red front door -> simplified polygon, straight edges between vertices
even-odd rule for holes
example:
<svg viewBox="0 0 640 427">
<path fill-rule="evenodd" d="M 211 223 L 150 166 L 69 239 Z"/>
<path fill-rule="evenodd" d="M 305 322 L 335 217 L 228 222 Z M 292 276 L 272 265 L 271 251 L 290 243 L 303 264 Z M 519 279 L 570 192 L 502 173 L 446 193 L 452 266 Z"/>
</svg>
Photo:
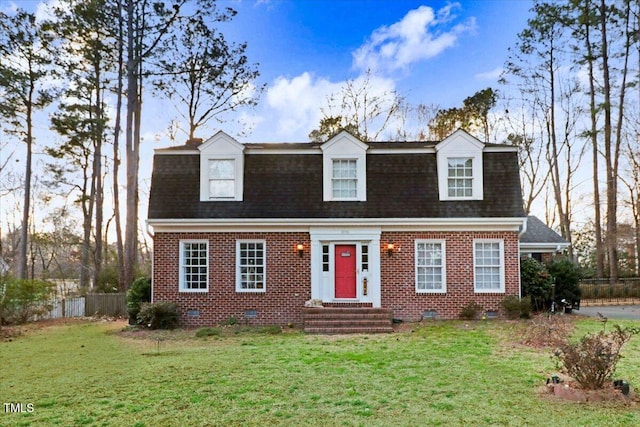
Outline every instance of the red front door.
<svg viewBox="0 0 640 427">
<path fill-rule="evenodd" d="M 335 298 L 356 298 L 356 245 L 335 245 Z"/>
</svg>

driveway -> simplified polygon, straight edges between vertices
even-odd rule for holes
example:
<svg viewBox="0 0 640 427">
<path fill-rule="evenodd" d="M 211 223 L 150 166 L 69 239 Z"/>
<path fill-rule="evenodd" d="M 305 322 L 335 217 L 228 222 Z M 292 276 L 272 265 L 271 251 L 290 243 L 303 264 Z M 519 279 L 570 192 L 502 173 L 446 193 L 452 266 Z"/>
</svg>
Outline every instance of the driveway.
<svg viewBox="0 0 640 427">
<path fill-rule="evenodd" d="M 579 310 L 572 311 L 573 313 L 591 317 L 599 317 L 598 312 L 609 319 L 615 319 L 636 320 L 640 321 L 640 305 L 619 305 L 617 306 L 581 306 Z"/>
</svg>

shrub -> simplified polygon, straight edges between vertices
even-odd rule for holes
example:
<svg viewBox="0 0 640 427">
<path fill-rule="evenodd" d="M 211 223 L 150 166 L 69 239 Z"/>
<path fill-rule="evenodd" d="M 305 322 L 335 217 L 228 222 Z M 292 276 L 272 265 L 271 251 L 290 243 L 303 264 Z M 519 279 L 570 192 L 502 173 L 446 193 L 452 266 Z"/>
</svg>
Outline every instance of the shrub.
<svg viewBox="0 0 640 427">
<path fill-rule="evenodd" d="M 483 310 L 483 307 L 474 301 L 472 300 L 465 306 L 461 310 L 459 317 L 460 319 L 469 320 L 478 319 L 479 315 Z"/>
<path fill-rule="evenodd" d="M 520 264 L 521 274 L 522 295 L 530 297 L 530 303 L 536 311 L 544 310 L 546 301 L 550 300 L 553 286 L 553 278 L 549 273 L 547 269 L 544 265 L 533 258 L 522 258 Z"/>
<path fill-rule="evenodd" d="M 529 296 L 519 298 L 516 296 L 508 296 L 503 299 L 501 304 L 505 311 L 505 314 L 508 319 L 526 318 L 530 318 L 532 309 L 531 306 L 531 300 Z"/>
<path fill-rule="evenodd" d="M 563 342 L 554 353 L 557 366 L 576 381 L 582 389 L 595 390 L 603 388 L 605 383 L 612 379 L 617 363 L 621 357 L 620 352 L 623 345 L 630 340 L 631 336 L 640 332 L 640 328 L 625 328 L 615 325 L 615 330 L 609 333 L 602 331 L 596 334 L 587 334 L 576 343 Z"/>
<path fill-rule="evenodd" d="M 148 277 L 138 277 L 131 285 L 127 293 L 127 309 L 129 316 L 130 324 L 134 324 L 137 323 L 138 314 L 142 303 L 151 301 L 151 279 Z"/>
<path fill-rule="evenodd" d="M 51 307 L 50 302 L 55 292 L 55 285 L 41 280 L 27 280 L 4 277 L 0 282 L 0 323 L 5 324 L 15 324 L 25 323 L 30 320 L 35 316 L 45 314 Z"/>
<path fill-rule="evenodd" d="M 145 325 L 151 329 L 172 329 L 178 326 L 179 320 L 179 315 L 177 303 L 172 302 L 164 302 L 150 303 L 142 302 L 137 317 L 138 323 Z"/>
<path fill-rule="evenodd" d="M 567 258 L 561 257 L 558 258 L 554 258 L 547 266 L 549 273 L 554 279 L 555 292 L 555 298 L 556 303 L 560 303 L 564 299 L 571 303 L 580 299 L 581 293 L 579 286 L 579 281 L 581 276 L 579 267 Z"/>
</svg>

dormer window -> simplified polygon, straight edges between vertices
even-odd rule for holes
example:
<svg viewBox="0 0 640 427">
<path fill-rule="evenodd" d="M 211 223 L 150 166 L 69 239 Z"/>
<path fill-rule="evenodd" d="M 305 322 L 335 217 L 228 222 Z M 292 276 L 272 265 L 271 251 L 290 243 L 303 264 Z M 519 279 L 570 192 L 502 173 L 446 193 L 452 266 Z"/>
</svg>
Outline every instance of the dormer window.
<svg viewBox="0 0 640 427">
<path fill-rule="evenodd" d="M 199 147 L 200 152 L 200 201 L 241 201 L 243 197 L 243 188 L 244 146 L 223 132 L 219 132 Z"/>
<path fill-rule="evenodd" d="M 357 166 L 357 160 L 353 159 L 333 159 L 332 176 L 332 191 L 333 199 L 357 199 L 357 185 L 358 181 Z"/>
<path fill-rule="evenodd" d="M 235 161 L 232 159 L 215 159 L 213 160 L 209 160 L 209 195 L 210 199 L 218 199 L 233 198 L 235 195 Z"/>
<path fill-rule="evenodd" d="M 437 166 L 439 195 L 439 201 L 483 200 L 483 156 L 484 144 L 463 130 L 458 130 L 447 138 L 436 145 Z"/>
<path fill-rule="evenodd" d="M 344 130 L 321 146 L 323 154 L 323 201 L 366 201 L 366 152 L 368 146 Z"/>
<path fill-rule="evenodd" d="M 473 196 L 473 158 L 448 158 L 448 175 L 447 182 L 448 196 L 458 198 L 469 198 Z"/>
</svg>

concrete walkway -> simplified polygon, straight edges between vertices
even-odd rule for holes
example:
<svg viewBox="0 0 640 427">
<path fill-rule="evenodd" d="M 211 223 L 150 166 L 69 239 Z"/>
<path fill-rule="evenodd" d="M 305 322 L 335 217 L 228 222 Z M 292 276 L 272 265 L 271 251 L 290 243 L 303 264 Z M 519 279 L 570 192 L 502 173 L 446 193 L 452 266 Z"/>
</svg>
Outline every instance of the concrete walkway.
<svg viewBox="0 0 640 427">
<path fill-rule="evenodd" d="M 592 317 L 599 317 L 598 312 L 609 319 L 637 320 L 640 321 L 640 305 L 618 305 L 616 306 L 583 306 L 578 310 L 574 310 L 573 313 L 580 315 Z"/>
</svg>

